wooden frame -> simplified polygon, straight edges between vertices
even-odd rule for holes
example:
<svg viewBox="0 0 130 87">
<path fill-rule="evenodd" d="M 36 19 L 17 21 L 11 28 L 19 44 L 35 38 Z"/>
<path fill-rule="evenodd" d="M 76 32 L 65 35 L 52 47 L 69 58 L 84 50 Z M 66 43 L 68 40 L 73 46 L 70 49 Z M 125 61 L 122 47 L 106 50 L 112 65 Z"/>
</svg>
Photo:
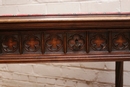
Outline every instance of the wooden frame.
<svg viewBox="0 0 130 87">
<path fill-rule="evenodd" d="M 130 15 L 61 15 L 57 16 L 56 15 L 52 16 L 40 16 L 8 17 L 0 17 L 0 63 L 16 63 L 37 62 L 57 62 L 61 61 L 61 62 L 88 61 L 116 61 L 116 87 L 123 87 L 123 61 L 129 61 L 130 59 Z"/>
</svg>

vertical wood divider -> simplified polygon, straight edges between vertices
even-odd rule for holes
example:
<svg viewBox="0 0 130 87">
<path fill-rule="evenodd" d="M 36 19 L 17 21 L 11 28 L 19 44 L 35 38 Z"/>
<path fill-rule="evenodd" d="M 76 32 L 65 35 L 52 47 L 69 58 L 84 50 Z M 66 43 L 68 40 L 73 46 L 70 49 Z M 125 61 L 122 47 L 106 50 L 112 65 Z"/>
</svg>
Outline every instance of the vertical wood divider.
<svg viewBox="0 0 130 87">
<path fill-rule="evenodd" d="M 112 32 L 110 30 L 108 33 L 108 52 L 111 53 L 112 49 Z"/>
<path fill-rule="evenodd" d="M 129 34 L 129 42 L 130 40 L 130 32 L 128 32 Z M 130 43 L 129 45 L 129 51 L 130 49 Z"/>
<path fill-rule="evenodd" d="M 89 44 L 89 32 L 87 30 L 86 35 L 86 53 L 89 53 L 90 49 L 88 48 L 90 47 Z"/>
<path fill-rule="evenodd" d="M 63 44 L 63 48 L 65 55 L 67 52 L 67 34 L 66 31 L 63 35 L 63 41 L 64 39 Z"/>
<path fill-rule="evenodd" d="M 20 31 L 19 36 L 19 50 L 20 54 L 23 54 L 23 46 L 22 39 L 22 35 Z"/>
<path fill-rule="evenodd" d="M 2 53 L 2 38 L 0 33 L 0 53 Z"/>
<path fill-rule="evenodd" d="M 43 55 L 45 52 L 45 43 L 44 34 L 46 33 L 42 32 L 41 35 L 41 51 Z"/>
</svg>

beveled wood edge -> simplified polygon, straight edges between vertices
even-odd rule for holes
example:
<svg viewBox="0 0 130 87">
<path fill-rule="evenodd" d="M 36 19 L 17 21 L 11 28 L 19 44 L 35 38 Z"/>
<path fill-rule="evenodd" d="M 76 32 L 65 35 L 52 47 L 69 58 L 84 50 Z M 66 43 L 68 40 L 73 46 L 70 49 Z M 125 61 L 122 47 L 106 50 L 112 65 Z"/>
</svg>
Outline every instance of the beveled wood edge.
<svg viewBox="0 0 130 87">
<path fill-rule="evenodd" d="M 60 15 L 61 16 L 57 15 L 53 16 L 29 16 L 7 17 L 0 17 L 0 28 L 1 32 L 3 30 L 38 30 L 36 29 L 43 30 L 61 30 L 69 30 L 73 28 L 75 30 L 82 29 L 86 30 L 97 29 L 120 29 L 129 29 L 130 25 L 130 15 Z"/>
<path fill-rule="evenodd" d="M 48 15 L 42 16 L 18 16 L 14 17 L 16 16 L 8 17 L 0 17 L 0 23 L 16 23 L 31 22 L 56 22 L 63 21 L 61 22 L 66 21 L 66 22 L 69 21 L 113 21 L 126 20 L 130 20 L 130 15 L 128 14 L 110 15 L 105 14 L 107 15 L 61 15 L 47 16 Z"/>
<path fill-rule="evenodd" d="M 29 57 L 30 56 L 22 55 L 17 55 L 13 56 L 9 55 L 4 56 L 0 56 L 0 63 L 31 63 L 36 62 L 34 63 L 39 62 L 101 62 L 108 61 L 106 62 L 117 61 L 130 61 L 130 54 L 124 55 L 83 55 L 79 54 L 81 55 L 43 55 L 45 56 L 41 55 L 33 55 Z"/>
</svg>

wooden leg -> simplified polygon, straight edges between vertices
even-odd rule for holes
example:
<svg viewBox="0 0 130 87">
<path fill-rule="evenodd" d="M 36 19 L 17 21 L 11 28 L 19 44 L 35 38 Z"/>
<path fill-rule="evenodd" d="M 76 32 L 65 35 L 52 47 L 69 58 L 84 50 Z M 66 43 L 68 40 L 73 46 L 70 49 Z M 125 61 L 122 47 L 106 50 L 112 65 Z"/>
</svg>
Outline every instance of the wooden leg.
<svg viewBox="0 0 130 87">
<path fill-rule="evenodd" d="M 116 68 L 115 73 L 116 71 L 116 76 L 115 87 L 123 87 L 123 62 L 122 61 L 120 62 L 116 62 Z"/>
</svg>

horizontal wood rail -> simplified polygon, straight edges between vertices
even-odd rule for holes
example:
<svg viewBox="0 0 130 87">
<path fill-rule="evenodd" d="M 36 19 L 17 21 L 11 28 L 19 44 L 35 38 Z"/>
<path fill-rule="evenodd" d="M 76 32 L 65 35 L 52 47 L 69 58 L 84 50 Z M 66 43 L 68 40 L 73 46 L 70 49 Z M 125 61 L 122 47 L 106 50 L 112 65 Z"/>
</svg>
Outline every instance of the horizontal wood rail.
<svg viewBox="0 0 130 87">
<path fill-rule="evenodd" d="M 130 15 L 65 15 L 57 16 L 32 16 L 4 17 L 0 17 L 0 63 L 29 62 L 39 62 L 68 61 L 129 61 L 130 59 Z"/>
</svg>

